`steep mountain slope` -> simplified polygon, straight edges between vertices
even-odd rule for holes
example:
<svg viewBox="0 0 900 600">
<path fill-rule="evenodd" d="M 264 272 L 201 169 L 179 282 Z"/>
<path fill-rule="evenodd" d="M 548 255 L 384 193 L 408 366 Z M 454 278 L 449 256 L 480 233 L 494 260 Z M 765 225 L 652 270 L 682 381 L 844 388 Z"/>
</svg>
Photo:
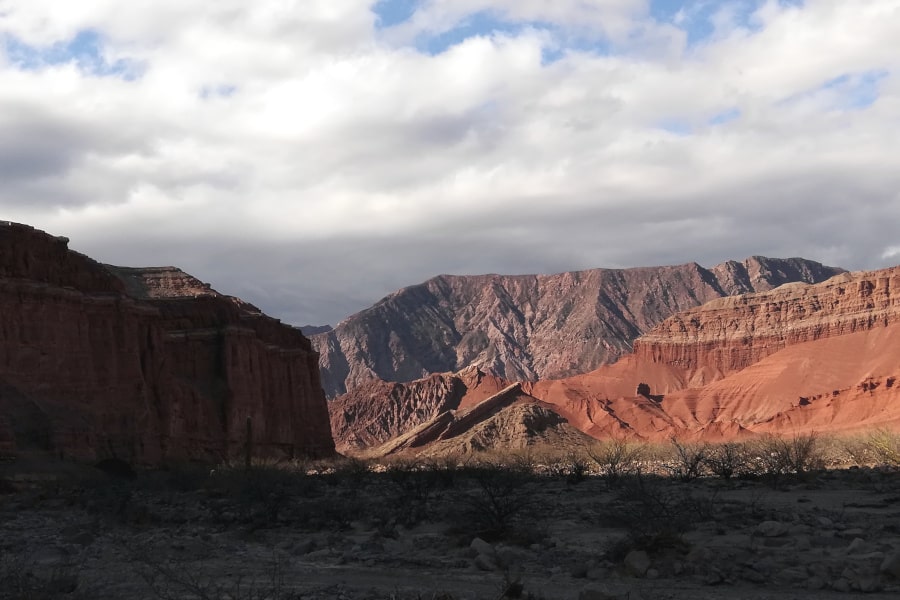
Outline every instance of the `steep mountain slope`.
<svg viewBox="0 0 900 600">
<path fill-rule="evenodd" d="M 512 381 L 557 378 L 585 372 L 613 361 L 631 350 L 631 341 L 672 314 L 727 295 L 768 290 L 789 282 L 819 282 L 843 271 L 799 258 L 779 259 L 753 257 L 741 262 L 730 261 L 707 270 L 695 263 L 676 266 L 627 269 L 602 269 L 546 275 L 502 276 L 440 276 L 392 294 L 370 308 L 348 318 L 331 331 L 311 337 L 319 355 L 325 394 L 331 398 L 375 378 L 391 381 L 410 381 L 431 373 L 454 372 L 469 366 L 479 366 Z"/>
<path fill-rule="evenodd" d="M 319 456 L 334 453 L 326 405 L 319 378 L 316 353 L 302 333 L 260 313 L 254 306 L 219 293 L 174 267 L 139 269 L 105 266 L 68 249 L 66 238 L 56 238 L 27 226 L 0 222 L 0 448 L 6 453 L 35 449 L 61 457 L 87 459 L 113 457 L 152 465 L 167 460 L 203 459 L 216 460 L 243 452 L 249 417 L 254 450 L 260 455 Z"/>
</svg>

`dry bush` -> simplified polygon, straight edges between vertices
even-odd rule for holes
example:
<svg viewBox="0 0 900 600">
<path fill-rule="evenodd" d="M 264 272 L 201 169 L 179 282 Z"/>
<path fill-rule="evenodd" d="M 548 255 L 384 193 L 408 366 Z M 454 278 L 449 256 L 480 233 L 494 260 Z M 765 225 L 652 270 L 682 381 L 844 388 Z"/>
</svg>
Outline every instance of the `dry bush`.
<svg viewBox="0 0 900 600">
<path fill-rule="evenodd" d="M 97 598 L 97 591 L 91 589 L 80 579 L 78 566 L 71 563 L 63 563 L 50 566 L 40 565 L 26 556 L 0 549 L 0 600 L 84 600 Z"/>
<path fill-rule="evenodd" d="M 705 459 L 706 466 L 712 474 L 725 480 L 729 480 L 734 477 L 744 477 L 752 472 L 749 462 L 750 457 L 748 449 L 744 444 L 733 442 L 727 442 L 710 447 Z"/>
<path fill-rule="evenodd" d="M 472 485 L 474 489 L 458 498 L 463 511 L 459 516 L 476 529 L 473 533 L 489 541 L 507 538 L 514 534 L 517 527 L 536 507 L 533 492 L 529 485 L 533 476 L 530 472 L 513 466 L 483 461 L 476 465 L 465 468 L 465 477 Z"/>
<path fill-rule="evenodd" d="M 395 520 L 409 526 L 414 525 L 428 518 L 430 514 L 434 497 L 440 489 L 445 489 L 453 485 L 452 473 L 445 465 L 431 461 L 418 462 L 407 460 L 396 460 L 386 465 L 385 476 L 390 487 L 391 506 L 393 510 Z"/>
<path fill-rule="evenodd" d="M 790 438 L 784 438 L 768 435 L 758 439 L 755 444 L 755 457 L 758 462 L 758 471 L 772 486 L 776 488 L 791 476 L 802 476 L 811 472 L 823 469 L 825 465 L 824 455 L 819 444 L 819 436 L 815 433 L 796 435 Z"/>
<path fill-rule="evenodd" d="M 878 464 L 894 467 L 900 467 L 900 433 L 886 429 L 879 429 L 868 435 L 867 445 Z"/>
<path fill-rule="evenodd" d="M 289 600 L 298 597 L 285 586 L 283 566 L 277 558 L 273 560 L 264 573 L 232 576 L 206 576 L 194 565 L 189 566 L 177 561 L 157 559 L 143 548 L 125 547 L 130 557 L 132 567 L 154 597 L 164 600 Z"/>
<path fill-rule="evenodd" d="M 620 505 L 615 515 L 617 523 L 624 524 L 629 535 L 623 550 L 635 548 L 655 552 L 671 548 L 684 548 L 682 535 L 698 522 L 715 520 L 717 511 L 717 492 L 688 490 L 681 486 L 674 486 L 669 482 L 654 476 L 638 475 L 628 479 L 619 497 Z"/>
<path fill-rule="evenodd" d="M 312 487 L 311 479 L 304 473 L 276 465 L 260 464 L 247 468 L 243 466 L 223 466 L 216 469 L 210 474 L 204 486 L 208 496 L 221 499 L 219 503 L 213 504 L 214 518 L 219 521 L 227 521 L 231 519 L 244 523 L 251 523 L 258 527 L 268 527 L 277 525 L 294 498 L 309 495 Z"/>
<path fill-rule="evenodd" d="M 693 444 L 682 442 L 673 437 L 671 443 L 674 455 L 672 461 L 665 465 L 668 471 L 675 477 L 681 481 L 688 482 L 698 478 L 706 473 L 707 459 L 711 451 L 709 445 L 705 443 Z"/>
<path fill-rule="evenodd" d="M 620 484 L 624 477 L 638 473 L 640 469 L 639 462 L 643 453 L 643 449 L 640 445 L 621 439 L 610 439 L 587 449 L 587 453 L 598 466 L 600 475 L 604 478 L 608 486 L 614 487 Z"/>
</svg>

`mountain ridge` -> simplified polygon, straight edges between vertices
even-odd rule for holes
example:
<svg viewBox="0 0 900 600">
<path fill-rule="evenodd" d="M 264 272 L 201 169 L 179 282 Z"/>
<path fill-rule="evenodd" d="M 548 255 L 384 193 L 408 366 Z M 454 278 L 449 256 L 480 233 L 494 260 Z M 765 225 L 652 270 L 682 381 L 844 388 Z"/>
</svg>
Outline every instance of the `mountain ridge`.
<svg viewBox="0 0 900 600">
<path fill-rule="evenodd" d="M 767 290 L 789 282 L 818 282 L 845 271 L 801 258 L 777 259 L 756 256 L 740 261 L 728 261 L 707 269 L 696 263 L 624 269 L 592 269 L 545 275 L 440 275 L 389 294 L 374 305 L 342 321 L 333 330 L 310 337 L 319 354 L 323 385 L 327 397 L 334 397 L 369 380 L 410 381 L 432 373 L 455 372 L 474 365 L 512 380 L 533 380 L 568 376 L 589 371 L 631 351 L 631 341 L 674 313 L 726 295 Z"/>
</svg>

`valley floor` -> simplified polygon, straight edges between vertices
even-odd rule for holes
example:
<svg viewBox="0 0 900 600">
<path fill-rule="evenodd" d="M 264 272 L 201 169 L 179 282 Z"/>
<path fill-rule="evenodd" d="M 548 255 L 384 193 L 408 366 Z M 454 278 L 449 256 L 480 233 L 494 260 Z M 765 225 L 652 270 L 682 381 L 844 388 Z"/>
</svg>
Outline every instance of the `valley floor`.
<svg viewBox="0 0 900 600">
<path fill-rule="evenodd" d="M 6 465 L 0 506 L 0 598 L 261 599 L 473 599 L 530 598 L 589 600 L 613 598 L 670 599 L 896 598 L 900 592 L 900 471 L 862 468 L 824 471 L 779 481 L 699 479 L 687 482 L 648 476 L 617 479 L 560 472 L 539 476 L 517 468 L 445 468 L 402 465 L 378 474 L 352 461 L 335 470 L 315 475 L 280 468 L 220 469 L 187 468 L 139 475 L 135 481 L 119 481 L 91 469 L 68 466 L 37 473 Z"/>
</svg>

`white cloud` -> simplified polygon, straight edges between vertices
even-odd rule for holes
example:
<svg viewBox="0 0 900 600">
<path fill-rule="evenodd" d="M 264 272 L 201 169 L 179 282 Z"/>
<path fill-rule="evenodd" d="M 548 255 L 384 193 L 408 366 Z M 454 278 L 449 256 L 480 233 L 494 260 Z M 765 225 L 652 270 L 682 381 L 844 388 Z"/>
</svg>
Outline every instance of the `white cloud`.
<svg viewBox="0 0 900 600">
<path fill-rule="evenodd" d="M 534 271 L 741 258 L 748 254 L 802 255 L 852 268 L 879 266 L 896 257 L 883 247 L 900 212 L 897 123 L 900 118 L 900 57 L 892 50 L 900 34 L 900 0 L 845 1 L 809 0 L 801 8 L 765 1 L 751 17 L 720 16 L 714 36 L 688 45 L 687 23 L 702 17 L 684 10 L 671 24 L 651 20 L 646 2 L 430 1 L 407 24 L 379 31 L 371 0 L 217 2 L 0 0 L 0 209 L 4 215 L 72 238 L 74 247 L 115 263 L 177 263 L 226 291 L 238 292 L 293 321 L 335 321 L 392 289 L 441 272 Z M 447 33 L 472 14 L 489 9 L 500 19 L 555 23 L 556 30 L 523 27 L 468 37 L 433 57 L 409 45 L 420 33 Z M 136 79 L 87 71 L 47 50 L 63 47 L 87 29 L 96 33 L 106 64 L 122 60 L 141 66 Z M 48 58 L 41 64 L 23 65 L 3 55 L 3 38 Z M 588 28 L 610 42 L 610 51 L 569 44 Z"/>
</svg>

